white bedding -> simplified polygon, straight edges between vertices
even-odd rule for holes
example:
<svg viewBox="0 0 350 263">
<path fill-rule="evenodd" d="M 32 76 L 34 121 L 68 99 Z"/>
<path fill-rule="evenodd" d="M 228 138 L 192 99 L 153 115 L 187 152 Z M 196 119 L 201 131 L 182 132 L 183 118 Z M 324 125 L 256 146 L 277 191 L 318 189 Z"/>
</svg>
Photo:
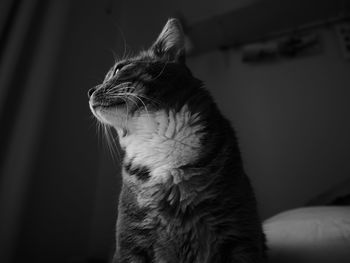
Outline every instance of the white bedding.
<svg viewBox="0 0 350 263">
<path fill-rule="evenodd" d="M 281 213 L 269 219 L 264 222 L 264 230 L 266 234 L 269 251 L 269 262 L 275 263 L 279 262 L 308 263 L 314 262 L 321 263 L 350 263 L 350 206 L 335 207 L 333 206 L 321 206 L 319 207 L 309 207 L 292 210 Z"/>
</svg>

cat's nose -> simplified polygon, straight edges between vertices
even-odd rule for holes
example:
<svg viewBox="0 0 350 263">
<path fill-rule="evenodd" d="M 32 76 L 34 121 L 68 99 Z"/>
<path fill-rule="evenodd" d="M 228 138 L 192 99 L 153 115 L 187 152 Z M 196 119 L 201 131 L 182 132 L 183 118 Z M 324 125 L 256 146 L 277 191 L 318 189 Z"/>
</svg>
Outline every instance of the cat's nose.
<svg viewBox="0 0 350 263">
<path fill-rule="evenodd" d="M 90 98 L 96 89 L 97 88 L 92 88 L 88 90 L 88 97 Z"/>
</svg>

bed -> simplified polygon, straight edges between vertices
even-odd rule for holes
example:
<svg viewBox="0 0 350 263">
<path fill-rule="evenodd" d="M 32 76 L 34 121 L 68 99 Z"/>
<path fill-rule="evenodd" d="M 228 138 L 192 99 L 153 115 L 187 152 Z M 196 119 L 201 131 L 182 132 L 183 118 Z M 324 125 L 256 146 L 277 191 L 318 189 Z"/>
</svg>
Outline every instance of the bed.
<svg viewBox="0 0 350 263">
<path fill-rule="evenodd" d="M 333 188 L 312 200 L 304 207 L 283 212 L 272 217 L 264 221 L 264 230 L 266 234 L 269 251 L 269 262 L 274 263 L 311 263 L 315 262 L 320 263 L 350 263 L 350 182 L 345 182 L 338 186 Z"/>
</svg>

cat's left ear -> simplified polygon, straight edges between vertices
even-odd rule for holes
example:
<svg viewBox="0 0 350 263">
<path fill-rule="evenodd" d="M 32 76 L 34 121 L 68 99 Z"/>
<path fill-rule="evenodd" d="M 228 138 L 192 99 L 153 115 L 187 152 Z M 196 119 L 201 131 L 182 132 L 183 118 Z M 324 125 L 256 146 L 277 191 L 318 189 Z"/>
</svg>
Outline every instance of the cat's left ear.
<svg viewBox="0 0 350 263">
<path fill-rule="evenodd" d="M 162 31 L 153 45 L 152 44 L 151 50 L 155 56 L 161 58 L 165 58 L 170 61 L 185 62 L 185 38 L 182 27 L 178 19 L 173 18 L 168 20 Z"/>
</svg>

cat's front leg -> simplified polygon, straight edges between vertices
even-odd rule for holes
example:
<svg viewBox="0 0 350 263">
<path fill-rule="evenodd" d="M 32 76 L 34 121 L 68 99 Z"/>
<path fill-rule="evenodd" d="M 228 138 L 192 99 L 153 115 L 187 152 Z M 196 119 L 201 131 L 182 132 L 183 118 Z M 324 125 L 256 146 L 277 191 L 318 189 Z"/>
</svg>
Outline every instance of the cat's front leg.
<svg viewBox="0 0 350 263">
<path fill-rule="evenodd" d="M 238 247 L 233 250 L 231 255 L 232 255 L 230 262 L 233 263 L 267 263 L 267 260 L 263 253 L 257 249 L 253 249 L 249 247 Z"/>
<path fill-rule="evenodd" d="M 132 254 L 132 252 L 130 251 L 126 252 L 125 250 L 121 255 L 119 252 L 116 252 L 113 258 L 112 263 L 148 263 L 153 262 L 148 256 L 143 253 L 141 254 Z"/>
<path fill-rule="evenodd" d="M 146 263 L 148 262 L 143 259 L 136 257 L 137 258 L 133 257 L 126 260 L 123 260 L 115 258 L 113 259 L 112 263 Z"/>
<path fill-rule="evenodd" d="M 149 232 L 144 229 L 137 229 L 131 227 L 131 226 L 127 224 L 117 231 L 117 246 L 115 254 L 113 263 L 149 263 L 153 262 L 154 255 L 153 254 L 152 241 L 151 243 L 148 236 Z"/>
</svg>

